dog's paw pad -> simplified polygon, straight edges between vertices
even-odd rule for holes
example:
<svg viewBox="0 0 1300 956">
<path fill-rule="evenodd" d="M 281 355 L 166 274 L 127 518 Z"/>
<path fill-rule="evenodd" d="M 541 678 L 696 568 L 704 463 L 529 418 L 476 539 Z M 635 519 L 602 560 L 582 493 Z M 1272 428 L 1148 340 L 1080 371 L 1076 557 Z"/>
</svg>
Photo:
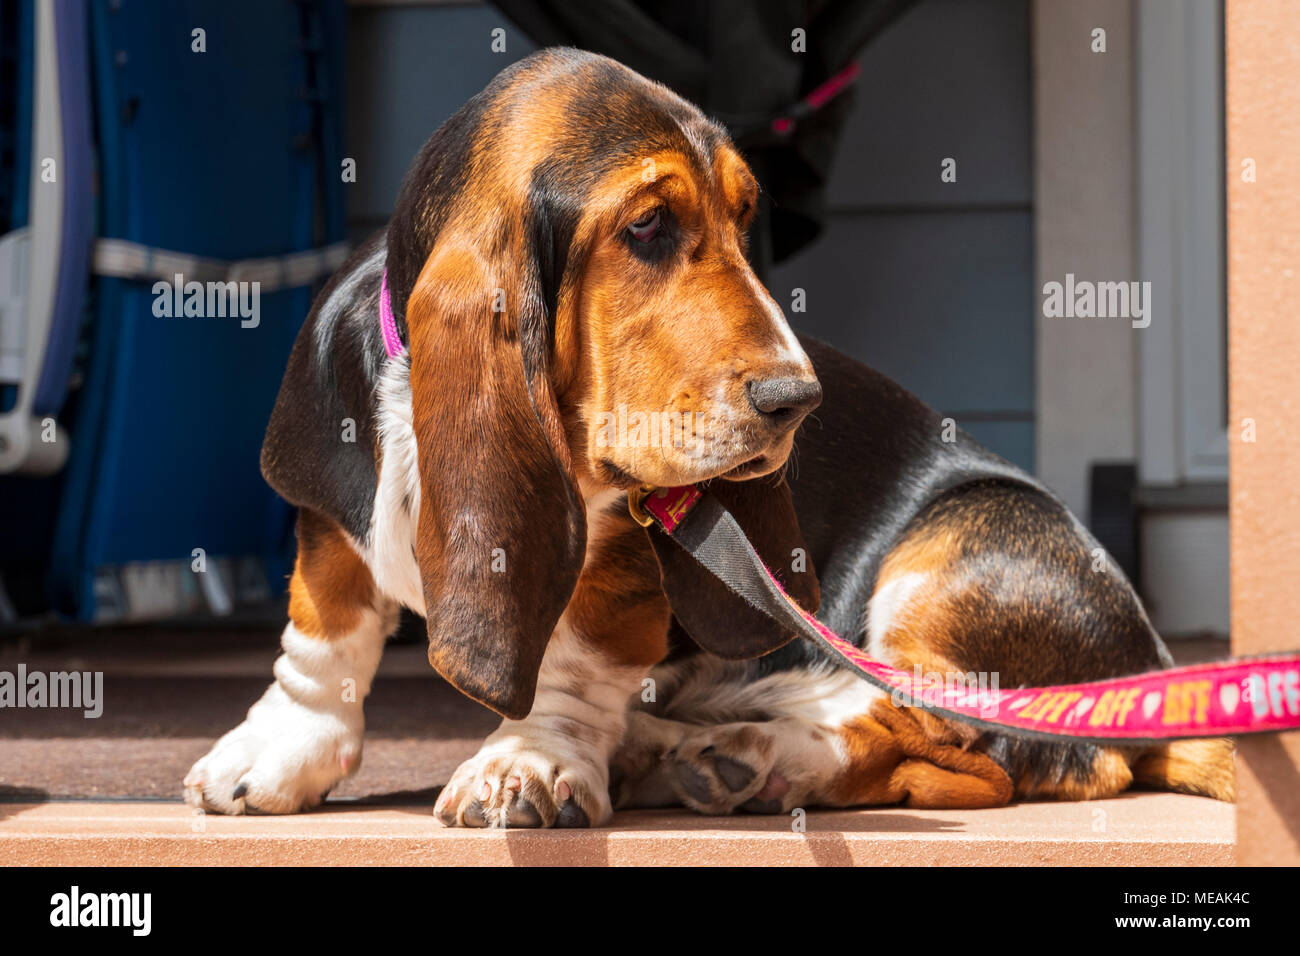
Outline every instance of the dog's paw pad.
<svg viewBox="0 0 1300 956">
<path fill-rule="evenodd" d="M 687 737 L 668 756 L 672 768 L 671 781 L 681 800 L 688 806 L 702 813 L 713 814 L 729 813 L 756 795 L 772 771 L 772 737 L 755 724 L 736 724 L 705 728 Z"/>
</svg>

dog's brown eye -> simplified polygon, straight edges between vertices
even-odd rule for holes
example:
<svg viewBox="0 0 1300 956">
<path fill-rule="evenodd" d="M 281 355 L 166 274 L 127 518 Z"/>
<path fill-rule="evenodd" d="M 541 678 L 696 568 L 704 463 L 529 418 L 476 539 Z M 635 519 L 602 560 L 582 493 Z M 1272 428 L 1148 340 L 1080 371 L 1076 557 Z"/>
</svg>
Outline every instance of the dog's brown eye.
<svg viewBox="0 0 1300 956">
<path fill-rule="evenodd" d="M 634 238 L 640 242 L 647 243 L 654 239 L 660 229 L 660 211 L 657 209 L 630 224 L 629 231 Z"/>
</svg>

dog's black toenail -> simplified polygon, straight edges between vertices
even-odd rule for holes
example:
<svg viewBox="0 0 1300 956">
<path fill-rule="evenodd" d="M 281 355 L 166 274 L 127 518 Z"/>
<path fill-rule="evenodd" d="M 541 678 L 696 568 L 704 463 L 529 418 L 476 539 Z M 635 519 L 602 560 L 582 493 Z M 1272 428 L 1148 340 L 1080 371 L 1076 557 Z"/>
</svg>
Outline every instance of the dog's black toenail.
<svg viewBox="0 0 1300 956">
<path fill-rule="evenodd" d="M 777 814 L 782 812 L 782 803 L 780 799 L 762 800 L 756 797 L 754 797 L 740 805 L 740 809 L 745 812 L 756 814 Z"/>
<path fill-rule="evenodd" d="M 705 804 L 711 803 L 712 799 L 711 789 L 706 778 L 687 764 L 679 761 L 675 766 L 677 778 L 682 787 L 690 797 L 698 802 Z"/>
<path fill-rule="evenodd" d="M 561 808 L 554 824 L 555 828 L 587 828 L 591 825 L 587 813 L 575 802 L 571 800 L 565 802 Z"/>
<path fill-rule="evenodd" d="M 248 790 L 248 784 L 242 781 L 237 784 L 232 793 L 231 800 L 237 800 L 245 796 Z"/>
<path fill-rule="evenodd" d="M 521 796 L 515 799 L 507 812 L 506 817 L 507 827 L 539 827 L 542 823 L 541 816 L 537 809 L 529 800 Z"/>
<path fill-rule="evenodd" d="M 714 761 L 714 766 L 718 775 L 732 792 L 738 792 L 746 788 L 753 780 L 755 775 L 753 770 L 747 766 L 728 757 L 716 757 Z"/>
<path fill-rule="evenodd" d="M 476 799 L 465 809 L 464 816 L 464 821 L 466 825 L 474 827 L 481 827 L 486 826 L 486 822 L 485 809 L 480 801 Z"/>
</svg>

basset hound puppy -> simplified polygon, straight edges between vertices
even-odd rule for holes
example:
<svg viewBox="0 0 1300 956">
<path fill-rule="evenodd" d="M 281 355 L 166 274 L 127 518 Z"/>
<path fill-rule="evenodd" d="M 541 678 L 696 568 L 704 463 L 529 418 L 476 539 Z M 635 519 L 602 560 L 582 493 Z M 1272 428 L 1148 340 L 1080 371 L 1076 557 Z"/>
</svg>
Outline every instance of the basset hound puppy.
<svg viewBox="0 0 1300 956">
<path fill-rule="evenodd" d="M 985 734 L 900 705 L 823 660 L 811 646 L 756 622 L 702 571 L 662 563 L 626 505 L 629 488 L 708 482 L 797 601 L 895 666 L 927 672 L 997 674 L 1003 687 L 1098 679 L 1168 665 L 1169 656 L 1122 573 L 1093 570 L 1095 541 L 1046 488 L 962 434 L 946 436 L 939 416 L 892 381 L 818 343 L 798 338 L 745 259 L 759 186 L 723 130 L 670 91 L 599 55 L 549 49 L 509 67 L 431 136 L 406 177 L 389 227 L 361 246 L 321 292 L 294 346 L 263 446 L 263 475 L 298 511 L 298 550 L 275 684 L 184 778 L 188 802 L 211 811 L 289 813 L 314 807 L 361 763 L 364 700 L 401 606 L 425 616 L 435 671 L 505 719 L 441 791 L 434 811 L 449 826 L 573 826 L 604 824 L 615 806 L 682 804 L 706 813 L 899 803 L 920 807 L 989 807 L 1020 797 L 1090 798 L 1116 794 L 1134 782 L 1231 799 L 1231 744 L 1220 740 L 1131 749 L 1033 741 Z"/>
</svg>

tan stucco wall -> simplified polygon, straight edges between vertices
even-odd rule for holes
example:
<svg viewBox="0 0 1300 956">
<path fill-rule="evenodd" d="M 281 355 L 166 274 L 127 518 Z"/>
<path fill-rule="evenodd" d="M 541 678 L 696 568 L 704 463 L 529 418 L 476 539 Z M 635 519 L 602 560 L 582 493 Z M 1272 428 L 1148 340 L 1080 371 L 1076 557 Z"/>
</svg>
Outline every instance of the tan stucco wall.
<svg viewBox="0 0 1300 956">
<path fill-rule="evenodd" d="M 1226 7 L 1226 129 L 1228 216 L 1228 272 L 1233 650 L 1239 655 L 1300 646 L 1296 601 L 1300 594 L 1300 10 L 1294 0 L 1228 0 Z M 1239 761 L 1238 859 L 1242 865 L 1300 864 L 1300 734 L 1242 740 Z M 1257 182 L 1242 182 L 1242 159 L 1255 159 Z M 1242 441 L 1242 422 L 1249 417 L 1255 421 L 1256 442 Z"/>
</svg>

